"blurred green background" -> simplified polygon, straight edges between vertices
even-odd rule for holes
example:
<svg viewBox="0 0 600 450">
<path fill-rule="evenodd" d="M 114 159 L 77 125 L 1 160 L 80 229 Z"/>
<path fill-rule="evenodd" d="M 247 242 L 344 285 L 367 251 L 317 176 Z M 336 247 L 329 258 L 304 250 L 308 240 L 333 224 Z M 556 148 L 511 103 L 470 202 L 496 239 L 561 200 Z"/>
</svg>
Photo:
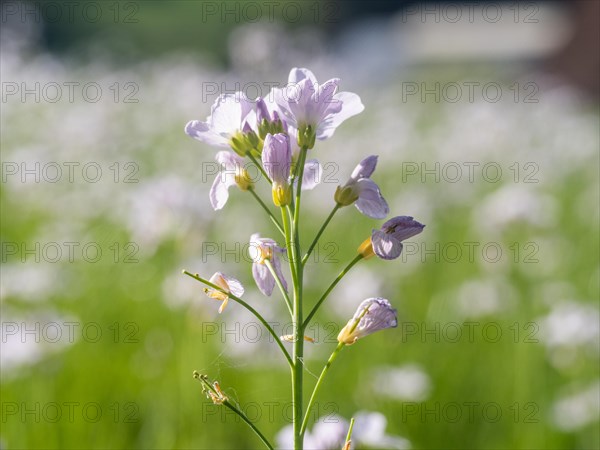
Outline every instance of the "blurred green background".
<svg viewBox="0 0 600 450">
<path fill-rule="evenodd" d="M 374 259 L 360 263 L 333 292 L 310 330 L 317 343 L 306 348 L 307 386 L 311 386 L 335 344 L 335 336 L 365 297 L 384 296 L 399 310 L 400 327 L 371 336 L 344 350 L 333 366 L 318 401 L 316 415 L 335 423 L 364 411 L 383 413 L 389 448 L 580 449 L 599 448 L 600 383 L 599 372 L 599 129 L 597 95 L 597 51 L 585 37 L 598 32 L 587 2 L 477 4 L 374 2 L 287 2 L 124 1 L 120 2 L 2 2 L 1 56 L 2 96 L 1 272 L 2 364 L 0 444 L 1 448 L 260 448 L 260 443 L 241 421 L 210 404 L 191 375 L 194 369 L 216 380 L 272 440 L 289 422 L 290 376 L 276 347 L 248 314 L 231 301 L 222 316 L 198 283 L 180 274 L 184 268 L 208 277 L 218 269 L 243 281 L 247 299 L 284 333 L 285 309 L 279 297 L 263 298 L 254 285 L 245 246 L 253 232 L 276 238 L 272 226 L 244 193 L 233 188 L 226 209 L 214 213 L 208 202 L 215 150 L 184 135 L 185 122 L 206 117 L 217 94 L 242 88 L 250 97 L 267 94 L 271 83 L 284 84 L 291 67 L 309 67 L 321 82 L 340 76 L 342 89 L 360 94 L 366 111 L 343 124 L 332 139 L 318 143 L 311 155 L 324 165 L 324 182 L 303 199 L 302 244 L 305 249 L 333 205 L 333 193 L 365 155 L 380 155 L 375 177 L 394 215 L 412 215 L 427 225 L 425 232 L 407 244 L 402 258 L 390 262 Z M 312 305 L 378 223 L 349 207 L 337 213 L 306 275 L 306 303 Z M 373 424 L 355 438 L 359 448 L 380 447 Z M 269 200 L 267 187 L 258 190 Z"/>
</svg>

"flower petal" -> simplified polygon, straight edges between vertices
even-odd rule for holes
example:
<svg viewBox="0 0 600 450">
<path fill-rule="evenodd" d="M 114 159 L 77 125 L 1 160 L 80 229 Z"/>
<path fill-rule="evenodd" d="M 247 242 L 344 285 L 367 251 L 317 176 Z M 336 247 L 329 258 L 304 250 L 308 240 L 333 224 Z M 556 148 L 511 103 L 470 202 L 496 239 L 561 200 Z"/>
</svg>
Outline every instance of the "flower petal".
<svg viewBox="0 0 600 450">
<path fill-rule="evenodd" d="M 287 183 L 289 177 L 291 164 L 291 149 L 289 143 L 289 137 L 283 133 L 279 133 L 274 135 L 269 134 L 265 137 L 262 156 L 262 162 L 265 170 L 274 183 L 283 185 Z"/>
<path fill-rule="evenodd" d="M 241 297 L 244 293 L 244 288 L 241 282 L 238 280 L 232 277 L 226 276 L 228 275 L 221 274 L 224 279 L 229 287 L 229 291 L 234 295 L 238 297 Z"/>
<path fill-rule="evenodd" d="M 370 178 L 374 171 L 375 171 L 378 160 L 378 156 L 375 155 L 371 155 L 361 161 L 355 168 L 352 173 L 350 179 L 357 180 L 361 178 Z"/>
<path fill-rule="evenodd" d="M 288 78 L 288 83 L 298 83 L 304 79 L 308 79 L 313 85 L 318 83 L 314 74 L 309 69 L 303 68 L 297 68 L 295 67 L 291 69 Z"/>
<path fill-rule="evenodd" d="M 236 183 L 226 172 L 221 172 L 217 174 L 209 192 L 209 197 L 211 205 L 214 210 L 219 210 L 223 208 L 228 200 L 229 194 L 228 190 L 231 185 Z"/>
<path fill-rule="evenodd" d="M 401 242 L 390 235 L 381 230 L 373 230 L 371 238 L 374 253 L 379 257 L 385 260 L 390 260 L 398 258 L 402 252 L 403 246 Z"/>
<path fill-rule="evenodd" d="M 185 133 L 193 138 L 210 145 L 222 147 L 228 147 L 229 145 L 227 138 L 213 131 L 209 124 L 196 120 L 194 120 L 187 123 L 185 127 Z"/>
<path fill-rule="evenodd" d="M 258 263 L 252 263 L 252 269 L 253 277 L 259 289 L 263 294 L 267 296 L 271 296 L 273 290 L 275 285 L 275 280 L 266 266 L 266 265 Z"/>
<path fill-rule="evenodd" d="M 230 135 L 242 129 L 243 122 L 246 117 L 253 108 L 253 104 L 248 99 L 243 92 L 237 92 L 233 94 L 221 94 L 211 108 L 211 115 L 209 119 L 209 125 L 215 132 L 229 138 Z"/>
<path fill-rule="evenodd" d="M 302 183 L 302 190 L 311 190 L 315 188 L 321 181 L 322 173 L 322 168 L 319 162 L 315 158 L 310 160 L 306 161 L 303 174 Z"/>
<path fill-rule="evenodd" d="M 272 265 L 275 273 L 281 282 L 285 290 L 287 291 L 287 283 L 283 274 L 279 257 L 274 252 L 271 261 Z"/>
<path fill-rule="evenodd" d="M 338 111 L 332 110 L 320 123 L 317 132 L 317 139 L 322 140 L 329 138 L 334 134 L 336 128 L 347 119 L 360 113 L 364 110 L 364 106 L 361 101 L 360 97 L 356 94 L 349 92 L 340 92 L 334 95 L 333 99 L 342 103 L 342 107 Z"/>
<path fill-rule="evenodd" d="M 386 217 L 389 212 L 389 208 L 387 202 L 383 197 L 377 184 L 368 178 L 362 178 L 357 181 L 356 184 L 359 193 L 359 197 L 355 204 L 356 208 L 363 214 L 369 217 L 377 219 L 382 219 Z"/>
<path fill-rule="evenodd" d="M 402 241 L 421 233 L 425 226 L 419 222 L 415 220 L 410 216 L 397 216 L 384 223 L 381 228 L 385 233 L 393 235 L 396 240 Z"/>
</svg>

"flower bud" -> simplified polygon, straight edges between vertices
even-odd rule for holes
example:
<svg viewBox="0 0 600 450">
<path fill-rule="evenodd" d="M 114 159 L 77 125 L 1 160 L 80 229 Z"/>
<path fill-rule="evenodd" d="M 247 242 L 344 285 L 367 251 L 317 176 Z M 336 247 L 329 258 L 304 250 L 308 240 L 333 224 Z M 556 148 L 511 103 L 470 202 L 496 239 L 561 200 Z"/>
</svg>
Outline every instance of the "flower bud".
<svg viewBox="0 0 600 450">
<path fill-rule="evenodd" d="M 241 167 L 237 167 L 235 172 L 234 179 L 237 185 L 242 191 L 246 191 L 249 189 L 253 188 L 254 184 L 249 174 L 245 168 Z"/>
<path fill-rule="evenodd" d="M 307 149 L 311 149 L 314 147 L 316 138 L 316 132 L 311 124 L 310 125 L 299 128 L 298 133 L 298 137 L 297 141 L 298 145 L 302 148 L 306 147 Z"/>
<path fill-rule="evenodd" d="M 359 195 L 353 185 L 348 186 L 338 186 L 334 195 L 334 198 L 337 204 L 341 206 L 348 206 L 354 203 L 359 197 Z"/>
<path fill-rule="evenodd" d="M 273 201 L 275 205 L 281 207 L 289 205 L 291 203 L 292 195 L 292 191 L 290 186 L 286 184 L 286 185 L 279 184 L 277 183 L 273 183 L 272 188 L 272 193 Z"/>
</svg>

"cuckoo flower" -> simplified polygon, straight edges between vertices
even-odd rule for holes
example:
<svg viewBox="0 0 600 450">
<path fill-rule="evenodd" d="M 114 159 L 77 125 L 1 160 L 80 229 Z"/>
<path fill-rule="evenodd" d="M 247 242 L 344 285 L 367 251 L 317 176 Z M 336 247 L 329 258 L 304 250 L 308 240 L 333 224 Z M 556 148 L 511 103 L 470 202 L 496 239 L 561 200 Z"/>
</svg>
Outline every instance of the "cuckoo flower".
<svg viewBox="0 0 600 450">
<path fill-rule="evenodd" d="M 279 112 L 278 113 L 276 104 L 266 101 L 262 97 L 258 97 L 256 101 L 256 112 L 257 126 L 260 138 L 264 140 L 267 134 L 287 133 L 288 129 L 286 121 L 281 119 Z"/>
<path fill-rule="evenodd" d="M 382 219 L 386 217 L 389 212 L 389 208 L 379 189 L 378 185 L 369 178 L 377 166 L 377 156 L 372 155 L 361 161 L 355 168 L 346 184 L 337 188 L 335 195 L 335 200 L 339 206 L 347 206 L 353 203 L 360 212 L 367 216 L 377 219 Z"/>
<path fill-rule="evenodd" d="M 390 260 L 398 258 L 401 253 L 403 248 L 402 241 L 421 233 L 425 226 L 409 216 L 399 216 L 391 219 L 384 223 L 380 229 L 374 229 L 370 238 L 364 241 L 357 251 L 366 258 L 376 255 L 381 259 Z"/>
<path fill-rule="evenodd" d="M 236 185 L 242 190 L 247 190 L 253 188 L 253 183 L 251 178 L 245 168 L 243 159 L 232 152 L 228 151 L 221 151 L 216 154 L 216 161 L 221 165 L 223 170 L 218 174 L 214 181 L 209 193 L 210 202 L 214 210 L 221 210 L 227 202 L 229 195 L 228 189 L 232 186 Z"/>
<path fill-rule="evenodd" d="M 284 88 L 273 88 L 275 101 L 289 125 L 298 130 L 298 143 L 301 147 L 312 148 L 316 138 L 320 140 L 326 139 L 332 136 L 339 125 L 347 119 L 362 112 L 364 108 L 358 95 L 348 92 L 337 92 L 339 79 L 333 78 L 320 85 L 311 71 L 304 68 L 293 68 L 289 74 L 288 85 Z"/>
<path fill-rule="evenodd" d="M 188 122 L 185 128 L 186 134 L 207 144 L 219 147 L 230 147 L 241 156 L 245 156 L 247 152 L 257 147 L 259 140 L 254 129 L 256 122 L 256 114 L 253 103 L 247 98 L 243 92 L 238 92 L 234 94 L 221 94 L 211 108 L 211 114 L 205 122 L 195 120 Z"/>
<path fill-rule="evenodd" d="M 393 328 L 397 326 L 397 312 L 392 307 L 388 300 L 381 298 L 369 298 L 362 302 L 354 315 L 340 332 L 337 338 L 339 342 L 347 345 L 351 345 L 359 339 L 380 330 L 388 328 Z"/>
<path fill-rule="evenodd" d="M 267 238 L 261 238 L 259 233 L 254 233 L 250 239 L 249 254 L 253 261 L 252 268 L 253 276 L 258 287 L 263 294 L 267 296 L 271 295 L 275 285 L 275 280 L 269 268 L 266 263 L 269 262 L 284 288 L 287 290 L 287 284 L 283 275 L 279 258 L 278 253 L 282 253 L 286 250 L 278 246 L 274 240 Z"/>
<path fill-rule="evenodd" d="M 235 295 L 237 298 L 244 294 L 244 287 L 238 280 L 232 277 L 229 277 L 220 272 L 216 272 L 209 280 L 212 284 L 216 285 L 226 292 Z M 205 288 L 204 291 L 208 297 L 218 300 L 222 302 L 218 312 L 221 313 L 225 308 L 230 297 L 225 293 L 213 288 Z"/>
<path fill-rule="evenodd" d="M 272 193 L 273 201 L 276 206 L 285 206 L 291 203 L 292 192 L 289 180 L 292 157 L 289 138 L 286 134 L 279 133 L 274 135 L 270 134 L 266 134 L 262 155 L 262 161 L 265 171 L 272 180 Z"/>
</svg>

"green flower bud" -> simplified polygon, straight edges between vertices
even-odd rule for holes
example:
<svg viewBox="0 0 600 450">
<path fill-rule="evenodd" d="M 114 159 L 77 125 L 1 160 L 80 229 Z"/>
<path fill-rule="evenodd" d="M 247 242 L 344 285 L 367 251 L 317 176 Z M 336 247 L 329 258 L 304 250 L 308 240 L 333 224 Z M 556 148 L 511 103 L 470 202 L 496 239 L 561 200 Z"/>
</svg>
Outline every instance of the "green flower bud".
<svg viewBox="0 0 600 450">
<path fill-rule="evenodd" d="M 341 206 L 348 206 L 354 203 L 359 197 L 358 193 L 356 191 L 355 186 L 351 185 L 352 186 L 338 186 L 334 195 L 334 198 L 337 204 Z"/>
</svg>

